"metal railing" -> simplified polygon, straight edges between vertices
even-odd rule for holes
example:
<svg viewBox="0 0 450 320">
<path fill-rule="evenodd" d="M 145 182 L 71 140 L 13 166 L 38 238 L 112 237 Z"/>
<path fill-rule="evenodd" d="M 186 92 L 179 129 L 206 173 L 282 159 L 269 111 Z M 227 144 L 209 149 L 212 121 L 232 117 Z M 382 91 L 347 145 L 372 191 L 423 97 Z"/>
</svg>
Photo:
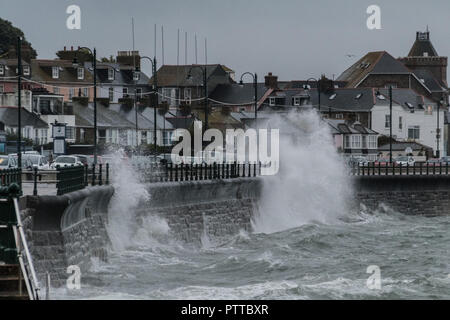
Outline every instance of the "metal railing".
<svg viewBox="0 0 450 320">
<path fill-rule="evenodd" d="M 8 186 L 13 183 L 21 184 L 21 173 L 22 175 L 21 169 L 3 169 L 1 170 L 0 171 L 0 186 Z"/>
<path fill-rule="evenodd" d="M 412 165 L 407 164 L 403 165 L 397 164 L 395 162 L 389 163 L 370 163 L 362 165 L 354 164 L 350 171 L 350 175 L 357 176 L 400 176 L 407 175 L 405 176 L 416 175 L 449 175 L 450 167 L 448 163 L 415 163 Z"/>
<path fill-rule="evenodd" d="M 235 163 L 191 164 L 165 164 L 165 175 L 163 176 L 161 181 L 165 182 L 180 181 L 190 181 L 213 180 L 256 177 L 261 175 L 261 168 L 264 166 L 260 163 L 239 163 L 233 162 Z"/>
</svg>

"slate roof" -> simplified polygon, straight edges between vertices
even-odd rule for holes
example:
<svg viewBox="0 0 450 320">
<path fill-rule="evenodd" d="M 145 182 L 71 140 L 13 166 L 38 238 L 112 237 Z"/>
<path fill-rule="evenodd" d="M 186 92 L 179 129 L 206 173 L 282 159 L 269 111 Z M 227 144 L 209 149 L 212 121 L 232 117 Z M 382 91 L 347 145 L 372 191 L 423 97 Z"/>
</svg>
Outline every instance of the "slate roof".
<svg viewBox="0 0 450 320">
<path fill-rule="evenodd" d="M 97 106 L 97 126 L 100 128 L 135 128 L 134 124 L 121 116 L 116 112 L 98 103 Z M 81 105 L 77 103 L 73 103 L 73 112 L 75 116 L 75 122 L 76 126 L 81 127 L 94 127 L 94 115 L 93 106 L 90 102 L 88 106 Z"/>
<path fill-rule="evenodd" d="M 221 102 L 232 104 L 253 104 L 254 98 L 254 87 L 253 83 L 245 83 L 241 85 L 239 84 L 219 84 L 213 92 L 211 93 L 210 98 Z M 257 99 L 259 102 L 266 93 L 270 88 L 266 87 L 264 83 L 257 83 Z M 210 103 L 215 104 L 215 101 Z"/>
<path fill-rule="evenodd" d="M 339 89 L 335 89 L 334 92 L 326 93 L 321 93 L 321 111 L 327 111 L 331 108 L 331 112 L 342 111 L 347 111 L 351 112 L 358 111 L 367 112 L 371 110 L 375 104 L 374 89 L 370 88 L 343 88 Z M 314 107 L 318 107 L 318 99 L 317 90 L 311 88 L 310 93 L 310 102 Z"/>
<path fill-rule="evenodd" d="M 37 81 L 56 83 L 74 83 L 82 85 L 89 86 L 93 84 L 93 78 L 86 68 L 84 74 L 84 79 L 78 79 L 77 71 L 78 67 L 73 66 L 72 61 L 55 59 L 54 60 L 32 59 L 31 62 L 31 76 L 32 80 Z M 52 67 L 60 67 L 59 76 L 58 80 L 52 77 Z"/>
<path fill-rule="evenodd" d="M 348 123 L 344 120 L 338 119 L 324 119 L 325 122 L 327 122 L 331 129 L 333 134 L 372 134 L 376 135 L 379 134 L 375 131 L 362 125 L 361 123 L 357 122 L 351 123 L 353 124 Z"/>
<path fill-rule="evenodd" d="M 417 78 L 421 81 L 422 78 L 425 81 L 423 82 L 429 90 L 433 92 L 434 91 L 441 92 L 446 89 L 444 89 L 436 78 L 430 71 L 423 69 L 417 69 L 412 72 L 417 76 Z"/>
<path fill-rule="evenodd" d="M 417 32 L 416 37 L 416 39 L 408 55 L 410 57 L 424 56 L 424 53 L 427 52 L 429 57 L 430 56 L 438 56 L 438 54 L 430 40 L 430 34 L 428 31 L 424 33 L 420 32 Z"/>
<path fill-rule="evenodd" d="M 122 64 L 116 63 L 109 63 L 97 62 L 97 76 L 99 83 L 108 85 L 109 84 L 120 86 L 126 85 L 134 85 L 133 75 L 134 69 L 132 66 L 127 66 Z M 139 80 L 135 83 L 139 86 L 148 86 L 150 79 L 145 73 L 141 71 Z M 84 64 L 87 69 L 91 75 L 93 75 L 92 64 L 91 62 L 85 62 Z M 109 69 L 115 69 L 115 76 L 114 80 L 109 80 L 108 75 Z"/>
<path fill-rule="evenodd" d="M 393 57 L 385 51 L 379 51 L 377 52 L 369 52 L 357 62 L 344 71 L 337 79 L 337 81 L 343 81 L 347 82 L 347 87 L 356 87 L 369 73 L 378 74 L 386 73 L 391 74 L 396 74 L 411 73 L 411 71 L 401 62 Z"/>
<path fill-rule="evenodd" d="M 4 123 L 5 125 L 13 127 L 17 127 L 18 121 L 17 111 L 17 107 L 11 106 L 0 106 L 0 121 Z M 48 128 L 48 124 L 33 113 L 30 112 L 24 108 L 21 109 L 21 126 L 32 126 L 35 128 Z"/>
<path fill-rule="evenodd" d="M 156 113 L 157 129 L 161 129 L 172 130 L 174 129 L 173 125 L 162 115 L 158 112 L 160 111 L 158 109 Z M 146 107 L 145 109 L 141 111 L 142 115 L 153 123 L 154 117 L 154 108 L 150 107 Z M 170 114 L 169 111 L 166 115 L 167 117 L 171 115 Z"/>
<path fill-rule="evenodd" d="M 203 83 L 203 74 L 202 69 L 205 65 L 163 65 L 158 69 L 157 74 L 157 81 L 159 87 L 164 87 L 177 86 L 182 87 L 201 86 Z M 209 77 L 214 73 L 216 73 L 224 76 L 228 76 L 227 71 L 219 64 L 209 64 L 211 65 L 206 65 L 207 77 Z M 153 76 L 150 80 L 150 84 L 154 83 L 153 82 Z M 189 72 L 192 76 L 188 79 Z"/>
<path fill-rule="evenodd" d="M 126 105 L 114 103 L 115 104 L 110 104 L 108 108 L 113 111 L 117 113 L 120 117 L 124 118 L 130 122 L 134 125 L 135 128 L 136 124 L 136 113 L 134 107 L 130 107 Z M 150 130 L 154 129 L 154 126 L 153 121 L 143 116 L 141 112 L 138 107 L 139 112 L 137 113 L 138 123 L 138 129 L 143 130 Z"/>
<path fill-rule="evenodd" d="M 436 106 L 436 103 L 429 99 L 421 95 L 417 94 L 414 90 L 406 88 L 394 88 L 392 94 L 393 102 L 401 106 L 406 109 L 411 109 L 407 104 L 407 103 L 414 107 L 415 110 L 424 110 L 424 106 L 430 105 L 432 106 Z M 385 99 L 380 99 L 380 97 L 375 94 L 377 105 L 389 105 L 389 89 L 379 89 L 379 91 Z"/>
</svg>

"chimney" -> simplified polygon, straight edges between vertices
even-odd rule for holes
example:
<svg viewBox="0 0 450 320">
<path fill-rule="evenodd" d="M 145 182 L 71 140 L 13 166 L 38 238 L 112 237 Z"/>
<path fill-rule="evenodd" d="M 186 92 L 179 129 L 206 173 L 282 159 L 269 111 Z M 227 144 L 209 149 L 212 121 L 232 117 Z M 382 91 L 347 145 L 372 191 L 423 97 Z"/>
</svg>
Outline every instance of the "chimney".
<svg viewBox="0 0 450 320">
<path fill-rule="evenodd" d="M 265 76 L 265 86 L 273 89 L 277 89 L 278 87 L 278 77 L 271 74 L 273 73 L 269 72 L 268 75 Z"/>
</svg>

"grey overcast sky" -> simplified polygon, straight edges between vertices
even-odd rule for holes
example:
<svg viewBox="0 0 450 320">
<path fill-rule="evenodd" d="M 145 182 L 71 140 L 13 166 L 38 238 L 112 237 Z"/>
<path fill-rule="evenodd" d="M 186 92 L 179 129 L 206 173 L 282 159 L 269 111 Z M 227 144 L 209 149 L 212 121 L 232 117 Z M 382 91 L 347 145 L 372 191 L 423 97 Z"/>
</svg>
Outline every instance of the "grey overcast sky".
<svg viewBox="0 0 450 320">
<path fill-rule="evenodd" d="M 238 77 L 245 71 L 257 72 L 261 80 L 267 72 L 272 72 L 282 80 L 303 79 L 323 73 L 330 77 L 337 76 L 368 51 L 386 50 L 395 57 L 407 55 L 415 39 L 416 31 L 424 30 L 429 25 L 432 41 L 440 56 L 450 55 L 450 0 L 317 0 L 313 1 L 291 0 L 94 0 L 0 0 L 0 17 L 8 20 L 25 32 L 26 37 L 38 52 L 40 58 L 54 58 L 56 51 L 66 46 L 96 46 L 100 56 L 115 55 L 118 50 L 128 50 L 132 49 L 131 18 L 135 20 L 136 49 L 144 55 L 154 56 L 154 24 L 157 24 L 157 60 L 161 63 L 161 25 L 164 25 L 165 64 L 177 64 L 177 29 L 180 29 L 180 64 L 185 62 L 184 32 L 188 32 L 188 63 L 194 63 L 194 34 L 198 34 L 198 63 L 204 63 L 204 38 L 208 38 L 208 63 L 222 63 L 235 70 Z M 67 30 L 66 25 L 66 8 L 73 3 L 81 7 L 81 30 Z M 369 30 L 366 25 L 368 6 L 374 4 L 381 6 L 381 30 Z M 346 57 L 353 53 L 356 57 Z M 144 70 L 151 70 L 147 65 Z"/>
</svg>

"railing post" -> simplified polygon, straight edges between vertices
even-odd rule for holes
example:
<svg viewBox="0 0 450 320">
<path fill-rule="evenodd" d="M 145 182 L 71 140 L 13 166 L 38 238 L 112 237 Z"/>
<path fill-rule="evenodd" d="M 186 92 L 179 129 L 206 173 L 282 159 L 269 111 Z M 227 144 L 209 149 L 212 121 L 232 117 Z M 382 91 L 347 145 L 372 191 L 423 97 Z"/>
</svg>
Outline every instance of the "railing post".
<svg viewBox="0 0 450 320">
<path fill-rule="evenodd" d="M 103 185 L 102 176 L 102 164 L 99 164 L 99 180 L 98 178 L 99 182 L 99 186 Z"/>
<path fill-rule="evenodd" d="M 38 168 L 36 167 L 33 168 L 34 174 L 34 182 L 33 195 L 36 196 L 38 195 L 37 188 L 37 184 Z"/>
<path fill-rule="evenodd" d="M 106 185 L 109 185 L 109 163 L 106 163 Z"/>
<path fill-rule="evenodd" d="M 94 164 L 92 164 L 92 181 L 91 185 L 94 186 L 95 186 L 96 182 L 96 172 L 95 174 L 96 165 Z"/>
<path fill-rule="evenodd" d="M 446 162 L 446 175 L 448 175 L 448 162 Z"/>
<path fill-rule="evenodd" d="M 382 163 L 378 162 L 378 175 L 381 176 L 381 164 Z"/>
<path fill-rule="evenodd" d="M 85 187 L 87 187 L 89 183 L 88 180 L 88 173 L 89 167 L 88 169 L 88 165 L 87 162 L 84 166 L 85 174 Z"/>
<path fill-rule="evenodd" d="M 184 163 L 181 163 L 180 166 L 180 181 L 183 181 L 184 179 Z"/>
<path fill-rule="evenodd" d="M 358 169 L 357 170 L 357 174 L 359 177 L 360 173 L 360 164 L 358 163 L 356 163 Z"/>
<path fill-rule="evenodd" d="M 439 163 L 439 174 L 442 175 L 442 166 L 440 162 Z"/>
<path fill-rule="evenodd" d="M 395 162 L 392 162 L 392 168 L 393 176 L 395 176 Z"/>
<path fill-rule="evenodd" d="M 178 181 L 178 164 L 175 164 L 175 181 Z"/>
<path fill-rule="evenodd" d="M 385 167 L 386 167 L 385 169 L 386 171 L 385 170 L 385 175 L 388 175 L 389 173 L 389 164 L 387 161 Z"/>
<path fill-rule="evenodd" d="M 435 163 L 433 163 L 433 175 L 437 174 L 436 173 L 436 169 L 435 171 L 436 167 Z"/>
<path fill-rule="evenodd" d="M 429 173 L 429 163 L 426 163 L 426 174 L 428 177 Z"/>
<path fill-rule="evenodd" d="M 407 163 L 406 168 L 406 175 L 409 175 L 409 163 Z"/>
</svg>

